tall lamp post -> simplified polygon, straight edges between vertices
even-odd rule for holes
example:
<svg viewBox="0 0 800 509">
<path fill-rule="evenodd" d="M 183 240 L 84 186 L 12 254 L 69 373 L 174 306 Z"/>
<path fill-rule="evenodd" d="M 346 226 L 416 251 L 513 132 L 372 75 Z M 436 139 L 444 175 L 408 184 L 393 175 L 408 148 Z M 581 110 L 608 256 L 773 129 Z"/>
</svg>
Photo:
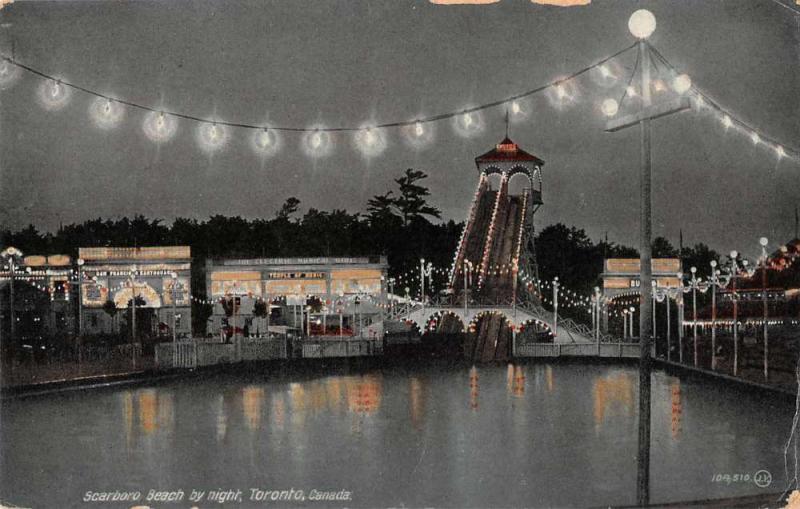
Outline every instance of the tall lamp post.
<svg viewBox="0 0 800 509">
<path fill-rule="evenodd" d="M 552 284 L 553 290 L 553 325 L 554 339 L 558 334 L 558 297 L 560 285 L 558 278 L 559 277 L 555 277 Z"/>
<path fill-rule="evenodd" d="M 132 306 L 132 343 L 136 343 L 137 336 L 136 321 L 136 298 L 137 296 L 135 280 L 135 276 L 137 272 L 137 268 L 135 264 L 130 271 L 130 280 L 132 296 L 131 298 Z"/>
<path fill-rule="evenodd" d="M 423 316 L 425 316 L 425 306 L 426 302 L 425 289 L 425 283 L 426 277 L 432 277 L 432 268 L 433 266 L 432 262 L 425 263 L 425 259 L 421 257 L 420 264 L 420 270 L 421 292 L 421 298 L 422 304 Z"/>
<path fill-rule="evenodd" d="M 640 9 L 633 13 L 628 21 L 628 29 L 639 41 L 639 61 L 642 67 L 641 74 L 641 88 L 642 106 L 639 111 L 622 117 L 610 120 L 606 126 L 606 131 L 612 132 L 638 125 L 641 133 L 641 163 L 640 180 L 641 208 L 639 248 L 639 256 L 641 276 L 642 302 L 639 318 L 639 335 L 641 339 L 641 348 L 639 367 L 639 390 L 641 396 L 639 402 L 639 463 L 637 475 L 636 494 L 639 505 L 647 505 L 650 497 L 650 345 L 652 340 L 650 326 L 651 315 L 648 306 L 651 297 L 652 265 L 652 249 L 651 176 L 652 168 L 650 123 L 652 119 L 689 109 L 689 100 L 684 97 L 652 106 L 650 94 L 650 57 L 647 39 L 656 30 L 656 19 L 650 11 Z M 615 102 L 612 108 L 603 108 L 611 116 L 616 115 L 618 106 Z"/>
<path fill-rule="evenodd" d="M 731 265 L 730 269 L 732 284 L 731 296 L 733 311 L 732 317 L 733 321 L 732 328 L 733 326 L 734 357 L 733 368 L 733 375 L 737 377 L 738 371 L 738 303 L 736 289 L 737 291 L 736 285 L 738 274 L 738 252 L 734 250 L 730 252 Z"/>
<path fill-rule="evenodd" d="M 730 276 L 721 276 L 720 272 L 717 268 L 717 260 L 710 260 L 711 272 L 708 283 L 711 287 L 712 293 L 712 309 L 711 324 L 712 346 L 711 368 L 712 370 L 716 369 L 716 316 L 717 312 L 716 307 L 716 289 L 726 287 L 730 280 Z"/>
<path fill-rule="evenodd" d="M 78 336 L 80 337 L 83 332 L 83 265 L 85 264 L 85 260 L 79 257 L 77 261 L 78 269 L 78 309 L 79 313 L 78 320 Z"/>
<path fill-rule="evenodd" d="M 171 292 L 172 302 L 172 321 L 173 343 L 177 343 L 177 319 L 176 308 L 177 290 L 178 276 L 176 272 L 171 272 L 172 284 Z"/>
<path fill-rule="evenodd" d="M 629 309 L 630 322 L 629 326 L 630 336 L 632 339 L 634 336 L 634 325 L 635 307 L 631 306 Z M 640 335 L 641 337 L 641 329 L 640 331 Z M 640 342 L 641 342 L 641 338 L 640 337 Z"/>
<path fill-rule="evenodd" d="M 768 257 L 766 247 L 768 244 L 768 239 L 765 237 L 761 237 L 759 241 L 762 251 L 760 260 L 762 271 L 762 294 L 763 316 L 763 331 L 764 353 L 763 365 L 765 381 L 768 381 L 768 312 L 767 289 L 767 277 Z"/>
<path fill-rule="evenodd" d="M 693 322 L 693 357 L 694 367 L 698 366 L 697 316 L 697 312 L 696 293 L 698 289 L 700 289 L 701 280 L 696 277 L 697 268 L 693 266 L 690 268 L 691 276 L 688 287 L 684 287 L 685 292 L 691 290 L 692 294 Z"/>
<path fill-rule="evenodd" d="M 409 320 L 410 318 L 411 307 L 410 302 L 410 289 L 407 285 L 404 289 L 405 293 L 406 307 L 406 320 Z"/>
<path fill-rule="evenodd" d="M 15 275 L 19 265 L 15 259 L 22 259 L 23 253 L 18 249 L 11 246 L 0 252 L 0 258 L 4 258 L 8 261 L 9 275 L 10 326 L 10 343 L 14 345 L 16 338 L 15 332 L 16 326 L 16 321 L 14 297 L 14 285 Z"/>
<path fill-rule="evenodd" d="M 650 392 L 651 347 L 650 312 L 648 306 L 651 295 L 652 268 L 651 264 L 652 254 L 651 237 L 652 233 L 651 194 L 651 120 L 663 116 L 685 110 L 690 107 L 688 99 L 684 97 L 653 106 L 651 102 L 651 93 L 650 62 L 647 39 L 655 31 L 656 23 L 654 15 L 647 10 L 641 9 L 634 12 L 629 19 L 628 26 L 632 35 L 638 39 L 639 62 L 641 63 L 641 88 L 642 106 L 639 111 L 626 116 L 610 120 L 606 126 L 606 131 L 612 132 L 638 125 L 641 133 L 640 203 L 640 276 L 641 284 L 640 335 L 641 339 L 640 370 L 639 434 L 638 439 L 637 500 L 639 505 L 647 505 L 649 501 L 650 416 L 651 397 Z M 612 108 L 603 109 L 612 116 L 617 114 L 617 104 Z"/>
<path fill-rule="evenodd" d="M 730 253 L 731 264 L 730 273 L 732 284 L 731 296 L 733 307 L 733 325 L 734 357 L 733 373 L 736 377 L 738 373 L 738 305 L 737 282 L 740 272 L 738 257 L 739 253 L 735 250 Z M 751 277 L 756 270 L 750 268 L 747 260 L 741 260 L 742 270 L 747 277 Z"/>
<path fill-rule="evenodd" d="M 684 294 L 683 273 L 680 271 L 675 274 L 678 279 L 678 286 L 676 298 L 676 302 L 678 306 L 678 315 L 677 319 L 678 323 L 679 357 L 679 362 L 683 364 L 683 339 L 684 329 L 683 331 L 684 323 L 684 302 L 683 298 Z"/>
<path fill-rule="evenodd" d="M 463 271 L 464 297 L 464 311 L 465 321 L 468 314 L 468 301 L 469 281 L 473 267 L 472 263 L 468 260 L 464 259 L 462 273 Z"/>
<path fill-rule="evenodd" d="M 595 338 L 599 346 L 600 338 L 600 327 L 601 321 L 600 316 L 602 308 L 602 300 L 603 298 L 599 287 L 595 286 L 594 289 L 594 293 L 593 297 L 594 303 L 594 334 Z"/>
<path fill-rule="evenodd" d="M 623 324 L 623 339 L 627 339 L 628 337 L 628 312 L 627 308 L 622 310 Z"/>
</svg>

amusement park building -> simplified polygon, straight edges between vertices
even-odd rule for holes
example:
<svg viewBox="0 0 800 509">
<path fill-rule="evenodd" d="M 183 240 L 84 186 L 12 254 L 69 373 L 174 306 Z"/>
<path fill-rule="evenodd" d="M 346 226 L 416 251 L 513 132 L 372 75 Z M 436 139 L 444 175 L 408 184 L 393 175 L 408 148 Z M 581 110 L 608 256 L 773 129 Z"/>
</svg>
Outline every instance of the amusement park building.
<svg viewBox="0 0 800 509">
<path fill-rule="evenodd" d="M 359 331 L 358 323 L 365 325 L 378 320 L 386 296 L 385 285 L 388 264 L 385 256 L 368 257 L 335 257 L 224 259 L 206 261 L 207 296 L 213 303 L 213 311 L 208 330 L 210 334 L 217 335 L 224 331 L 236 330 L 248 334 L 263 332 L 267 324 L 266 317 L 258 317 L 255 312 L 257 302 L 270 302 L 270 324 L 299 329 L 312 329 L 308 333 L 313 335 L 342 334 L 351 335 Z"/>
<path fill-rule="evenodd" d="M 27 348 L 37 347 L 45 339 L 55 337 L 72 338 L 77 326 L 76 290 L 71 257 L 64 255 L 37 255 L 21 256 L 21 252 L 13 260 L 4 260 L 0 270 L 0 336 L 5 347 L 5 339 L 11 337 L 11 320 L 13 315 L 14 323 L 14 336 L 20 347 Z"/>
<path fill-rule="evenodd" d="M 106 309 L 111 301 L 117 310 L 128 309 L 134 294 L 137 298 L 137 321 L 141 316 L 140 324 L 146 324 L 151 330 L 143 331 L 147 335 L 172 336 L 174 311 L 177 336 L 187 336 L 191 334 L 191 301 L 190 297 L 191 263 L 190 246 L 166 246 L 162 247 L 100 247 L 80 248 L 77 268 L 78 276 L 83 281 L 81 295 L 82 300 L 81 319 L 84 334 L 100 334 L 118 332 L 117 320 Z"/>
</svg>

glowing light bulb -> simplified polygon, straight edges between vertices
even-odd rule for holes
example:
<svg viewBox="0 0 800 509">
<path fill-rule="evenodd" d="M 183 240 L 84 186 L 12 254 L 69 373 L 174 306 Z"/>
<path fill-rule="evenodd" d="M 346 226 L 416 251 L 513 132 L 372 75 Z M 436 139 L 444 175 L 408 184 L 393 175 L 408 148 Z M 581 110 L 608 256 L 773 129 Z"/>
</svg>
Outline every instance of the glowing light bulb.
<svg viewBox="0 0 800 509">
<path fill-rule="evenodd" d="M 691 79 L 687 74 L 680 74 L 673 79 L 672 86 L 674 90 L 680 94 L 682 94 L 686 92 L 690 89 L 692 84 Z"/>
<path fill-rule="evenodd" d="M 164 114 L 165 113 L 161 112 L 158 117 L 156 122 L 156 126 L 159 130 L 163 130 L 165 127 L 165 121 Z"/>
<path fill-rule="evenodd" d="M 209 130 L 209 136 L 212 140 L 216 140 L 218 137 L 217 127 L 216 124 L 212 124 L 211 128 Z"/>
<path fill-rule="evenodd" d="M 112 105 L 111 104 L 111 100 L 107 100 L 105 105 L 104 106 L 104 111 L 106 115 L 110 114 Z"/>
<path fill-rule="evenodd" d="M 784 149 L 782 146 L 778 145 L 775 149 L 777 156 L 780 158 L 784 157 L 786 154 Z"/>
<path fill-rule="evenodd" d="M 367 129 L 365 135 L 365 142 L 370 145 L 374 143 L 375 141 L 375 136 L 370 129 Z"/>
<path fill-rule="evenodd" d="M 470 114 L 466 112 L 463 116 L 463 122 L 465 126 L 465 127 L 469 127 L 473 124 L 473 120 Z"/>
<path fill-rule="evenodd" d="M 626 94 L 631 97 L 636 97 L 637 95 L 636 89 L 632 86 L 628 86 L 626 89 Z"/>
<path fill-rule="evenodd" d="M 607 78 L 613 75 L 611 73 L 605 65 L 600 65 L 599 70 L 603 78 Z"/>
<path fill-rule="evenodd" d="M 424 133 L 424 129 L 421 123 L 417 121 L 414 128 L 414 132 L 417 137 L 422 136 Z"/>
<path fill-rule="evenodd" d="M 733 124 L 732 120 L 731 119 L 728 115 L 724 115 L 722 121 L 723 126 L 727 129 L 731 127 Z"/>
<path fill-rule="evenodd" d="M 59 82 L 54 82 L 54 83 L 51 89 L 51 96 L 54 98 L 58 97 L 59 93 L 60 95 L 60 90 L 61 86 Z"/>
<path fill-rule="evenodd" d="M 562 85 L 557 85 L 556 88 L 556 92 L 558 99 L 563 99 L 567 96 L 567 92 L 566 91 Z"/>
<path fill-rule="evenodd" d="M 652 35 L 656 27 L 656 20 L 654 15 L 649 11 L 645 9 L 641 9 L 634 12 L 630 17 L 628 23 L 629 30 L 636 38 L 645 39 Z"/>
<path fill-rule="evenodd" d="M 266 148 L 270 145 L 271 141 L 269 133 L 265 128 L 259 135 L 258 140 L 259 146 L 262 148 Z"/>
<path fill-rule="evenodd" d="M 612 117 L 618 113 L 619 106 L 616 100 L 610 98 L 603 101 L 601 107 L 603 114 L 609 117 Z"/>
<path fill-rule="evenodd" d="M 751 140 L 755 146 L 756 145 L 760 142 L 760 137 L 758 134 L 758 133 L 753 132 L 750 137 L 751 137 Z"/>
<path fill-rule="evenodd" d="M 656 92 L 661 92 L 667 89 L 663 82 L 659 79 L 653 81 L 653 87 Z"/>
<path fill-rule="evenodd" d="M 521 110 L 520 106 L 518 102 L 514 101 L 513 103 L 512 101 L 512 108 L 511 106 L 512 113 L 517 114 L 519 114 Z"/>
</svg>

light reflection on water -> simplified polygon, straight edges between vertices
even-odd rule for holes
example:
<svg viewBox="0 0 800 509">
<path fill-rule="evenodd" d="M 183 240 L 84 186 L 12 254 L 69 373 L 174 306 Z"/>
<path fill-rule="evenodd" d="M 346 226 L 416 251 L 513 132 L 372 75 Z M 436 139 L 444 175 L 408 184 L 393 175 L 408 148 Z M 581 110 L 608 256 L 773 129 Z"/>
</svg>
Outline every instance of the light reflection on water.
<svg viewBox="0 0 800 509">
<path fill-rule="evenodd" d="M 504 366 L 417 366 L 313 377 L 263 374 L 212 376 L 142 388 L 66 394 L 4 402 L 2 449 L 3 501 L 45 508 L 53 490 L 76 506 L 85 490 L 169 488 L 198 489 L 266 487 L 349 489 L 355 494 L 350 506 L 558 506 L 622 504 L 634 502 L 638 374 L 633 367 L 510 363 Z M 714 484 L 709 481 L 714 473 L 742 473 L 767 468 L 777 481 L 782 471 L 782 442 L 790 424 L 791 404 L 655 373 L 653 385 L 653 499 L 665 501 L 756 493 L 756 486 Z"/>
</svg>

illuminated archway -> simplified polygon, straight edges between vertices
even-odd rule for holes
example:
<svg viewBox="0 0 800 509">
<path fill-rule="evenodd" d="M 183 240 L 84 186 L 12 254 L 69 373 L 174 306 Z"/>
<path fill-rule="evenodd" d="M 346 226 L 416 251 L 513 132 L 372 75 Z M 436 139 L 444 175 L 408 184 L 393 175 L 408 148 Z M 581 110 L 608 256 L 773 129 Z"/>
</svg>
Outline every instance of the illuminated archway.
<svg viewBox="0 0 800 509">
<path fill-rule="evenodd" d="M 454 334 L 466 332 L 465 324 L 460 316 L 452 311 L 438 311 L 430 316 L 426 323 L 424 333 L 446 334 Z"/>
</svg>

